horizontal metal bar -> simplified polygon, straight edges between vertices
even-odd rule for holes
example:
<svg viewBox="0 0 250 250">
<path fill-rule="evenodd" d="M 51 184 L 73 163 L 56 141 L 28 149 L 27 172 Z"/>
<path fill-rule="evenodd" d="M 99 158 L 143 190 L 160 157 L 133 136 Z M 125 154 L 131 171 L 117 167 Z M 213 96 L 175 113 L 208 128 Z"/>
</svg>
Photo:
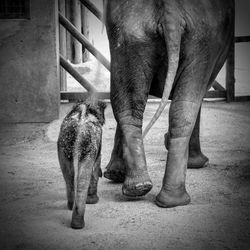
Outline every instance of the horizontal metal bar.
<svg viewBox="0 0 250 250">
<path fill-rule="evenodd" d="M 95 5 L 88 0 L 80 0 L 81 3 L 87 8 L 101 21 L 103 21 L 103 15 L 100 10 L 97 9 Z"/>
<path fill-rule="evenodd" d="M 239 37 L 235 37 L 235 43 L 250 42 L 250 36 L 237 36 Z"/>
<path fill-rule="evenodd" d="M 205 96 L 205 98 L 226 98 L 226 91 L 221 91 L 215 90 L 213 91 L 208 91 Z"/>
<path fill-rule="evenodd" d="M 72 101 L 81 100 L 85 100 L 89 95 L 89 93 L 87 92 L 69 92 L 61 91 L 61 100 L 67 100 Z M 208 91 L 205 97 L 206 98 L 226 98 L 226 92 L 224 91 Z M 103 99 L 110 99 L 110 92 L 98 92 L 98 98 Z M 160 101 L 160 98 L 150 95 L 149 94 L 148 100 L 157 99 Z"/>
<path fill-rule="evenodd" d="M 89 96 L 89 93 L 87 92 L 61 92 L 61 100 L 78 101 L 82 101 L 86 100 Z M 110 99 L 110 93 L 108 92 L 98 92 L 97 95 L 98 95 L 98 99 Z"/>
<path fill-rule="evenodd" d="M 97 90 L 83 77 L 82 76 L 82 75 L 78 73 L 78 71 L 73 68 L 69 62 L 67 62 L 65 58 L 61 55 L 60 56 L 60 65 L 76 79 L 85 89 L 91 92 L 97 92 Z"/>
<path fill-rule="evenodd" d="M 84 47 L 100 61 L 104 66 L 105 67 L 110 71 L 110 62 L 94 47 L 83 34 L 80 33 L 71 23 L 71 22 L 60 13 L 59 14 L 59 20 L 60 24 L 62 24 L 64 28 L 72 34 L 72 36 L 76 38 Z"/>
<path fill-rule="evenodd" d="M 222 91 L 226 91 L 224 87 L 216 81 L 214 81 L 212 86 L 215 90 Z"/>
</svg>

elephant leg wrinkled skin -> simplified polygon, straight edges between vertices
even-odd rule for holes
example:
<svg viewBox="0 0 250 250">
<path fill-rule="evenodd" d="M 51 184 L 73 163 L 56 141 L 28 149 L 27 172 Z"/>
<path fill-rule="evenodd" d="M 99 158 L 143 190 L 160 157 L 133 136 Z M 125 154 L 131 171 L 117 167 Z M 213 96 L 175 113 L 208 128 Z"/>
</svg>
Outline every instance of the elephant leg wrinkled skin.
<svg viewBox="0 0 250 250">
<path fill-rule="evenodd" d="M 200 116 L 201 110 L 200 108 L 195 124 L 189 143 L 189 152 L 187 168 L 195 168 L 195 169 L 207 167 L 209 165 L 209 161 L 207 157 L 202 153 L 200 145 Z M 165 137 L 165 146 L 168 151 L 169 145 L 169 138 L 168 134 L 170 133 L 166 133 L 164 137 Z"/>
<path fill-rule="evenodd" d="M 197 55 L 195 59 L 190 59 L 181 63 L 180 66 L 181 72 L 177 83 L 176 84 L 169 112 L 169 122 L 168 147 L 168 151 L 165 174 L 163 180 L 163 184 L 160 192 L 156 198 L 156 204 L 161 207 L 172 207 L 189 204 L 191 200 L 189 194 L 187 193 L 185 184 L 188 161 L 190 150 L 193 154 L 190 158 L 200 153 L 200 146 L 197 137 L 199 134 L 199 121 L 201 102 L 209 86 L 210 72 L 213 72 L 214 66 L 211 59 L 211 55 L 207 53 L 206 61 L 202 55 L 202 48 L 197 46 L 196 51 Z"/>
<path fill-rule="evenodd" d="M 108 164 L 104 173 L 104 177 L 118 183 L 123 183 L 125 179 L 126 172 L 126 168 L 125 163 L 123 159 L 122 139 L 122 135 L 121 130 L 119 127 L 119 125 L 117 125 L 115 137 L 114 142 L 114 147 L 112 152 L 110 161 Z"/>
<path fill-rule="evenodd" d="M 123 148 L 124 152 L 124 158 L 126 162 L 127 166 L 126 177 L 122 189 L 123 194 L 129 196 L 140 196 L 144 195 L 152 189 L 152 183 L 149 176 L 147 169 L 144 149 L 142 137 L 142 133 L 141 128 L 137 128 L 133 125 L 129 125 L 125 124 L 123 129 L 126 134 L 125 141 Z"/>
<path fill-rule="evenodd" d="M 145 154 L 142 136 L 142 120 L 151 81 L 153 77 L 154 64 L 153 61 L 154 50 L 148 43 L 138 43 L 134 40 L 129 47 L 122 45 L 115 48 L 111 48 L 111 61 L 114 57 L 116 62 L 111 65 L 111 103 L 118 126 L 116 131 L 115 144 L 111 159 L 104 176 L 115 181 L 123 181 L 125 172 L 125 177 L 122 189 L 123 194 L 129 196 L 140 196 L 144 195 L 151 190 L 152 184 L 147 169 Z"/>
<path fill-rule="evenodd" d="M 188 160 L 189 150 L 189 143 L 192 131 L 194 127 L 197 115 L 198 115 L 200 104 L 192 100 L 188 101 L 177 100 L 173 100 L 171 104 L 170 111 L 169 139 L 168 144 L 168 151 L 166 167 L 162 188 L 160 192 L 156 198 L 156 204 L 161 207 L 171 207 L 183 205 L 190 203 L 190 197 L 186 190 L 185 184 L 187 164 Z"/>
</svg>

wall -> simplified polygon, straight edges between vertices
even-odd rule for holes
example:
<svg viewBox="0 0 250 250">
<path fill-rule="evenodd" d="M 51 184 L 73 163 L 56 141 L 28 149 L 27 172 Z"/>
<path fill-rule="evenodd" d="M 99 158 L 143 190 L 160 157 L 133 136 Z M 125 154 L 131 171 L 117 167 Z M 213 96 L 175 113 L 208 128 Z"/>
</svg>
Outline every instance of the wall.
<svg viewBox="0 0 250 250">
<path fill-rule="evenodd" d="M 60 104 L 58 72 L 58 54 L 57 15 L 57 0 L 31 0 L 30 3 L 31 10 L 30 11 L 31 18 L 28 20 L 0 20 L 0 122 L 49 122 L 59 117 L 59 104 Z"/>
</svg>

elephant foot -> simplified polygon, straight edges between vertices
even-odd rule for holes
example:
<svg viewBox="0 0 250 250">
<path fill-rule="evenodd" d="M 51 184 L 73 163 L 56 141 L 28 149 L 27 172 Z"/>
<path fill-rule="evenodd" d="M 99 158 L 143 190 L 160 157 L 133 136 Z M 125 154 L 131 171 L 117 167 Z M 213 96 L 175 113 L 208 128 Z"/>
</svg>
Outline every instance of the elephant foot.
<svg viewBox="0 0 250 250">
<path fill-rule="evenodd" d="M 189 156 L 188 161 L 187 167 L 191 169 L 195 169 L 202 168 L 209 166 L 209 160 L 205 155 L 200 152 L 199 154 L 193 156 Z"/>
<path fill-rule="evenodd" d="M 99 200 L 99 196 L 98 198 L 97 194 L 93 194 L 95 195 L 88 195 L 86 200 L 86 204 L 96 204 Z"/>
<path fill-rule="evenodd" d="M 112 157 L 109 163 L 106 168 L 105 172 L 104 173 L 104 177 L 117 183 L 123 183 L 125 179 L 126 171 L 123 160 L 122 160 L 118 158 Z"/>
<path fill-rule="evenodd" d="M 122 188 L 122 193 L 127 196 L 132 197 L 142 196 L 146 194 L 151 190 L 153 186 L 148 174 L 143 175 L 145 176 L 140 175 L 136 175 L 136 177 L 126 177 L 125 181 Z"/>
<path fill-rule="evenodd" d="M 81 229 L 85 226 L 84 219 L 83 215 L 80 215 L 75 212 L 74 210 L 72 216 L 71 227 L 74 229 Z"/>
<path fill-rule="evenodd" d="M 186 191 L 185 188 L 179 188 L 181 189 L 169 190 L 162 189 L 158 195 L 157 194 L 156 200 L 155 202 L 157 206 L 165 208 L 169 208 L 173 207 L 186 205 L 190 203 L 191 199 L 189 195 Z"/>
</svg>

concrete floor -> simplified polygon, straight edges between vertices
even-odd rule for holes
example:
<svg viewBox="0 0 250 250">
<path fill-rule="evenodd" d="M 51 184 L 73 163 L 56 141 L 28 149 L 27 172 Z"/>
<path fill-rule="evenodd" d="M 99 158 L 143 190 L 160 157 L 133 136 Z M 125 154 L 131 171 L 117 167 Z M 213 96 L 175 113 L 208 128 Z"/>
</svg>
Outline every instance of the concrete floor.
<svg viewBox="0 0 250 250">
<path fill-rule="evenodd" d="M 56 150 L 56 144 L 60 123 L 72 104 L 62 104 L 60 119 L 48 124 L 1 124 L 0 135 L 0 249 L 179 249 L 250 249 L 250 110 L 250 102 L 242 103 L 234 103 L 215 102 L 203 104 L 201 127 L 201 142 L 204 153 L 210 158 L 210 166 L 204 169 L 187 171 L 187 189 L 192 199 L 191 205 L 168 209 L 159 208 L 154 204 L 154 200 L 161 187 L 167 153 L 163 145 L 163 135 L 168 129 L 167 109 L 145 139 L 145 148 L 149 173 L 152 179 L 154 186 L 151 192 L 143 198 L 137 199 L 128 199 L 121 194 L 121 185 L 113 183 L 104 178 L 100 179 L 99 188 L 100 200 L 98 204 L 87 206 L 85 219 L 86 227 L 82 230 L 75 231 L 70 228 L 71 213 L 66 207 L 65 185 L 59 167 Z M 113 140 L 116 125 L 109 105 L 108 104 L 103 136 L 102 169 L 107 165 L 112 150 Z M 149 103 L 146 108 L 145 119 L 145 125 L 153 115 L 157 107 L 158 103 Z"/>
</svg>

